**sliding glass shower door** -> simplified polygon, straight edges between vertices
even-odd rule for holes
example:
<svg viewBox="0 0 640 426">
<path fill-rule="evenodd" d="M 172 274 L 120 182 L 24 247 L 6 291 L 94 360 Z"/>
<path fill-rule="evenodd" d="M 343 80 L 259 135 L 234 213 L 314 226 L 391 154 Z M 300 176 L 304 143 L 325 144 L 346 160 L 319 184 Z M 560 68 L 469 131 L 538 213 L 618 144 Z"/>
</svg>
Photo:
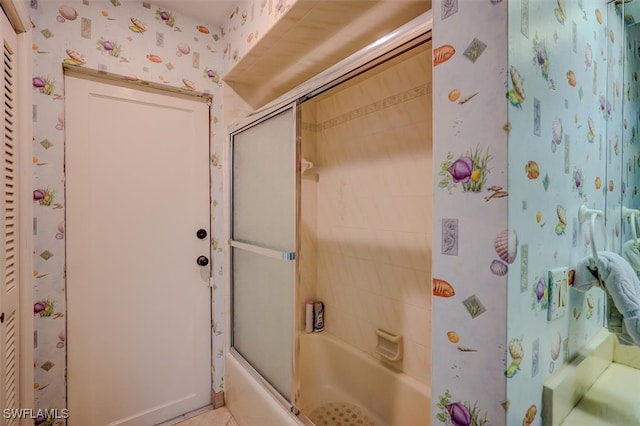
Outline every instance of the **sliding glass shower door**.
<svg viewBox="0 0 640 426">
<path fill-rule="evenodd" d="M 257 122 L 241 128 L 231 134 L 232 177 L 231 186 L 232 207 L 231 222 L 231 256 L 232 346 L 287 402 L 291 403 L 293 384 L 294 310 L 295 263 L 297 240 L 296 224 L 297 204 L 297 185 L 296 170 L 297 146 L 296 121 L 297 109 L 295 105 L 290 105 Z"/>
</svg>

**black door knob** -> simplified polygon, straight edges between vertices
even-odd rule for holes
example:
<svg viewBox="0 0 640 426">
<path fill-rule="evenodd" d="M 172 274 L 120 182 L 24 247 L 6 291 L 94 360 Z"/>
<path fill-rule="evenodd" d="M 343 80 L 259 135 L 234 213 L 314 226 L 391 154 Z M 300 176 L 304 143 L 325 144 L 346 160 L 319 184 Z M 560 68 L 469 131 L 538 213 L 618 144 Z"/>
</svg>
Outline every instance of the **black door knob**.
<svg viewBox="0 0 640 426">
<path fill-rule="evenodd" d="M 209 264 L 209 260 L 206 256 L 202 256 L 202 255 L 197 258 L 197 264 L 200 266 L 204 267 L 208 265 Z"/>
<path fill-rule="evenodd" d="M 197 238 L 201 240 L 206 238 L 207 236 L 207 232 L 206 230 L 201 228 L 200 230 L 199 228 L 196 234 Z"/>
</svg>

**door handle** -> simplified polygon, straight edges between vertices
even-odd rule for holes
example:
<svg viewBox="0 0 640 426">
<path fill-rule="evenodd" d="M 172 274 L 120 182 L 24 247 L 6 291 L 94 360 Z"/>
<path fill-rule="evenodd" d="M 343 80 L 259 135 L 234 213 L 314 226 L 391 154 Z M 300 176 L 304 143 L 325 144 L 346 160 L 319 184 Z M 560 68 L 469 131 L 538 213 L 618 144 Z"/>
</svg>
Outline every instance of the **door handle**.
<svg viewBox="0 0 640 426">
<path fill-rule="evenodd" d="M 198 257 L 196 261 L 198 265 L 204 267 L 208 265 L 209 263 L 209 259 L 205 256 L 202 255 Z"/>
<path fill-rule="evenodd" d="M 1 325 L 4 321 L 5 317 L 5 313 L 3 311 L 0 315 L 0 323 Z"/>
<path fill-rule="evenodd" d="M 205 239 L 207 236 L 208 235 L 206 230 L 201 228 L 202 229 L 198 229 L 196 233 L 197 238 L 201 240 Z"/>
</svg>

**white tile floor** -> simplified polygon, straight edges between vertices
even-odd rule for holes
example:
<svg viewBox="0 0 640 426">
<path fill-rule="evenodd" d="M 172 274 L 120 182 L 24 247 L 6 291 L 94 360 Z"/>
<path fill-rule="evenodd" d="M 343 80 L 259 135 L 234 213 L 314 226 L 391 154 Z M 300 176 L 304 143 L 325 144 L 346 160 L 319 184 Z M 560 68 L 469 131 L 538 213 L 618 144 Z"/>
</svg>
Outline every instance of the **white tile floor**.
<svg viewBox="0 0 640 426">
<path fill-rule="evenodd" d="M 209 410 L 205 412 L 178 423 L 174 423 L 175 426 L 238 426 L 238 425 L 231 415 L 229 411 L 226 407 L 222 407 L 215 410 Z"/>
</svg>

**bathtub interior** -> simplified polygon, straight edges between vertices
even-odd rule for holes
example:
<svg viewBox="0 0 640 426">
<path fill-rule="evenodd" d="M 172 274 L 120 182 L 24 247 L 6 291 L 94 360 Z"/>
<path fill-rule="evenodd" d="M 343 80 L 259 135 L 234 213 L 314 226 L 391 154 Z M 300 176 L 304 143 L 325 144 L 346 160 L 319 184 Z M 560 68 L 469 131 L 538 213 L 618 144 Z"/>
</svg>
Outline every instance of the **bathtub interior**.
<svg viewBox="0 0 640 426">
<path fill-rule="evenodd" d="M 300 387 L 302 391 L 298 403 L 300 410 L 317 425 L 328 424 L 384 425 L 428 424 L 430 417 L 430 390 L 428 386 L 395 369 L 388 363 L 360 351 L 328 333 L 314 333 L 300 335 L 299 362 L 305 366 L 300 372 Z"/>
</svg>

